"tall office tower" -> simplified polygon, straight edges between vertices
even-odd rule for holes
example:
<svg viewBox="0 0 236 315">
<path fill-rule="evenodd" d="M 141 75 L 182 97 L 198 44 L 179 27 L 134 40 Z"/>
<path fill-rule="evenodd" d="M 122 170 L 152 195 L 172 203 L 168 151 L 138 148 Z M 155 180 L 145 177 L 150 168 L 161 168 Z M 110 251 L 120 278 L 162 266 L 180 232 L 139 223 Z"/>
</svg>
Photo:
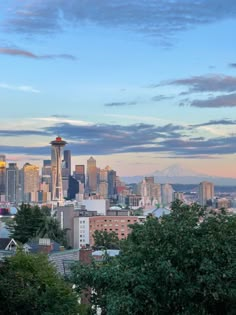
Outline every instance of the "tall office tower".
<svg viewBox="0 0 236 315">
<path fill-rule="evenodd" d="M 147 176 L 149 177 L 145 177 L 145 179 L 146 183 L 151 185 L 154 184 L 154 176 Z"/>
<path fill-rule="evenodd" d="M 169 206 L 172 201 L 173 203 L 173 189 L 172 185 L 167 183 L 168 184 L 165 184 L 161 185 L 162 204 L 164 206 L 162 207 Z"/>
<path fill-rule="evenodd" d="M 73 177 L 77 180 L 84 184 L 85 184 L 85 166 L 83 165 L 75 165 L 75 171 L 73 173 Z"/>
<path fill-rule="evenodd" d="M 11 203 L 17 203 L 20 201 L 19 196 L 19 170 L 16 163 L 9 163 L 9 165 L 6 171 L 6 200 Z"/>
<path fill-rule="evenodd" d="M 87 183 L 88 193 L 96 193 L 97 191 L 97 173 L 96 160 L 92 157 L 90 157 L 87 161 Z"/>
<path fill-rule="evenodd" d="M 108 170 L 107 168 L 105 169 L 101 169 L 99 170 L 98 187 L 98 191 L 101 197 L 104 197 L 102 198 L 107 199 L 108 197 Z"/>
<path fill-rule="evenodd" d="M 55 140 L 51 141 L 51 163 L 52 183 L 52 200 L 54 201 L 63 202 L 64 200 L 63 195 L 62 174 L 62 151 L 63 147 L 67 144 L 61 137 L 57 137 Z"/>
<path fill-rule="evenodd" d="M 51 160 L 43 160 L 42 174 L 42 178 L 41 178 L 42 183 L 44 183 L 48 185 L 50 193 L 52 189 L 51 179 L 52 175 L 51 177 Z"/>
<path fill-rule="evenodd" d="M 154 177 L 145 177 L 139 186 L 140 194 L 142 198 L 141 202 L 142 206 L 146 207 L 154 206 L 161 203 L 161 189 L 160 184 L 154 183 Z"/>
<path fill-rule="evenodd" d="M 0 202 L 3 201 L 5 201 L 6 191 L 6 159 L 5 155 L 0 155 Z"/>
<path fill-rule="evenodd" d="M 23 183 L 24 201 L 26 202 L 30 202 L 32 198 L 31 198 L 33 194 L 36 194 L 39 189 L 39 167 L 35 165 L 29 164 L 31 163 L 26 163 L 23 167 Z"/>
<path fill-rule="evenodd" d="M 214 184 L 210 182 L 204 181 L 199 184 L 199 202 L 201 206 L 204 206 L 211 203 L 214 196 Z"/>
<path fill-rule="evenodd" d="M 116 191 L 116 171 L 112 170 L 108 165 L 105 169 L 106 169 L 108 173 L 107 172 L 108 189 L 108 197 L 111 198 L 115 196 L 117 192 Z"/>
<path fill-rule="evenodd" d="M 69 150 L 64 150 L 64 167 L 67 171 L 68 178 L 71 174 L 71 151 Z"/>
</svg>

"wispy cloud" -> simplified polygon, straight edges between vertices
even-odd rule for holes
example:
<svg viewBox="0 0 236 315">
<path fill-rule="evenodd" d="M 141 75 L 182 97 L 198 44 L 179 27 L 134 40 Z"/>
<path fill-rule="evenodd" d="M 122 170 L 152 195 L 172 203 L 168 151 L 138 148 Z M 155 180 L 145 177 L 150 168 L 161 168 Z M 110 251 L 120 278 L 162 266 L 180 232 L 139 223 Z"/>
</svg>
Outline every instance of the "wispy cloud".
<svg viewBox="0 0 236 315">
<path fill-rule="evenodd" d="M 104 106 L 109 107 L 113 107 L 126 106 L 135 105 L 138 103 L 136 102 L 110 102 L 112 103 L 108 103 L 104 104 Z"/>
<path fill-rule="evenodd" d="M 57 59 L 59 58 L 71 60 L 76 60 L 76 57 L 69 54 L 54 54 L 38 55 L 26 50 L 12 48 L 0 47 L 0 54 L 4 54 L 13 56 L 17 56 L 29 58 L 34 59 Z"/>
<path fill-rule="evenodd" d="M 36 93 L 40 93 L 40 91 L 39 90 L 27 85 L 21 85 L 17 86 L 11 85 L 4 83 L 0 83 L 0 87 L 1 89 L 5 89 L 17 91 L 24 92 Z"/>
<path fill-rule="evenodd" d="M 236 153 L 236 135 L 229 132 L 223 136 L 218 134 L 214 135 L 209 131 L 207 135 L 212 137 L 197 136 L 199 125 L 185 127 L 187 126 L 168 124 L 159 126 L 154 124 L 146 123 L 133 124 L 129 125 L 109 124 L 99 124 L 81 125 L 74 123 L 58 122 L 50 125 L 42 127 L 37 130 L 26 129 L 14 130 L 6 130 L 0 129 L 0 135 L 6 137 L 18 137 L 35 135 L 41 136 L 45 139 L 45 146 L 41 140 L 42 146 L 32 146 L 28 147 L 24 146 L 0 146 L 0 151 L 11 154 L 50 155 L 49 139 L 54 137 L 60 129 L 60 135 L 68 141 L 68 149 L 72 150 L 74 155 L 87 155 L 91 154 L 102 155 L 110 155 L 120 153 L 164 153 L 171 156 L 193 158 L 205 158 Z M 203 128 L 211 126 L 214 122 L 205 122 Z"/>
<path fill-rule="evenodd" d="M 161 95 L 158 95 L 154 96 L 150 99 L 155 102 L 159 102 L 165 100 L 171 99 L 174 97 L 171 96 Z"/>
<path fill-rule="evenodd" d="M 236 125 L 236 120 L 226 119 L 221 119 L 219 120 L 211 120 L 207 122 L 202 123 L 200 124 L 190 125 L 190 128 L 200 127 L 207 126 L 215 126 L 220 125 L 227 126 L 227 125 L 229 126 Z"/>
<path fill-rule="evenodd" d="M 236 93 L 232 94 L 219 96 L 201 100 L 197 100 L 189 101 L 189 105 L 193 107 L 204 108 L 212 108 L 231 107 L 236 107 Z M 187 105 L 188 105 L 188 103 L 184 103 Z"/>
<path fill-rule="evenodd" d="M 222 0 L 210 0 L 206 1 L 192 0 L 191 1 L 183 0 L 176 1 L 170 0 L 105 0 L 101 1 L 95 0 L 74 0 L 66 1 L 62 0 L 42 1 L 31 0 L 33 1 L 18 1 L 15 10 L 11 12 L 9 18 L 5 23 L 6 27 L 11 30 L 30 33 L 35 32 L 48 32 L 62 29 L 62 19 L 74 23 L 79 22 L 93 23 L 105 27 L 117 27 L 143 34 L 148 34 L 153 37 L 159 38 L 160 42 L 164 42 L 166 37 L 174 35 L 174 33 L 192 28 L 196 26 L 236 17 L 236 2 L 233 0 L 229 0 L 222 2 Z"/>
<path fill-rule="evenodd" d="M 232 92 L 236 91 L 236 77 L 232 76 L 228 76 L 220 74 L 215 74 L 217 75 L 196 76 L 182 79 L 174 80 L 163 84 L 175 85 L 184 86 L 189 88 L 188 93 L 184 92 L 184 94 L 190 93 L 201 92 Z"/>
</svg>

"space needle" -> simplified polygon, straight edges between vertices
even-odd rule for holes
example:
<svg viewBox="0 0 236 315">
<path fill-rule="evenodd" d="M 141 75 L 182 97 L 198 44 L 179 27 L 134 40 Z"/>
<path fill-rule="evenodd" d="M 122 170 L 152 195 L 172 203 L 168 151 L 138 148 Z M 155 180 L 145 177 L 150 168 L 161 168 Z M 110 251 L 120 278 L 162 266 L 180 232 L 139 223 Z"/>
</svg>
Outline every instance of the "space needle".
<svg viewBox="0 0 236 315">
<path fill-rule="evenodd" d="M 52 182 L 52 200 L 53 202 L 57 202 L 58 205 L 64 203 L 63 191 L 62 178 L 62 152 L 63 148 L 67 143 L 66 141 L 62 140 L 62 138 L 58 136 L 56 139 L 50 142 L 51 146 L 51 162 Z"/>
</svg>

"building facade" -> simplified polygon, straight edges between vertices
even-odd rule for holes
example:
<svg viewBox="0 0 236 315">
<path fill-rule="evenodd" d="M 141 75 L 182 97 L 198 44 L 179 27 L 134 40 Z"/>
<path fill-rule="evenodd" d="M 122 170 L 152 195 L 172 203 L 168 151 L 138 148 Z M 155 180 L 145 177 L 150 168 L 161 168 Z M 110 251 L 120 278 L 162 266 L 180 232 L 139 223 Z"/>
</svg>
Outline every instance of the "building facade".
<svg viewBox="0 0 236 315">
<path fill-rule="evenodd" d="M 210 182 L 204 181 L 199 184 L 199 204 L 202 206 L 211 205 L 214 197 L 214 184 Z"/>
</svg>

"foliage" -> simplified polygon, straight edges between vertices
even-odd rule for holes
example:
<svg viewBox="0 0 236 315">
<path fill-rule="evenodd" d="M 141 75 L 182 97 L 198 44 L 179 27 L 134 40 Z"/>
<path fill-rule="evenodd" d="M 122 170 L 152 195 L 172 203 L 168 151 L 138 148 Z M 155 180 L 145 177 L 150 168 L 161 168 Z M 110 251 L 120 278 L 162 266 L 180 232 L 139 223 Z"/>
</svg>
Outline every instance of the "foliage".
<svg viewBox="0 0 236 315">
<path fill-rule="evenodd" d="M 6 259 L 0 264 L 0 305 L 1 303 L 0 314 L 3 315 L 13 314 L 20 315 L 55 315 L 73 315 L 78 314 L 78 306 L 77 297 L 70 286 L 61 278 L 59 276 L 54 268 L 48 261 L 46 255 L 32 255 L 21 252 L 17 252 L 16 255 Z"/>
<path fill-rule="evenodd" d="M 44 208 L 40 209 L 36 204 L 36 206 L 32 206 L 28 204 L 21 204 L 13 220 L 7 223 L 7 226 L 10 232 L 10 236 L 16 240 L 24 244 L 30 240 L 40 237 L 47 237 L 65 246 L 66 244 L 66 231 L 61 230 L 59 223 L 56 218 L 50 216 L 50 212 L 48 208 Z"/>
<path fill-rule="evenodd" d="M 132 211 L 132 215 L 137 216 L 143 216 L 144 212 L 143 214 L 143 207 L 142 209 L 141 207 L 137 209 Z"/>
<path fill-rule="evenodd" d="M 100 231 L 96 230 L 93 235 L 94 241 L 94 248 L 99 249 L 97 248 L 110 249 L 118 249 L 120 245 L 120 242 L 117 233 L 113 232 L 115 231 L 110 232 L 104 231 Z"/>
<path fill-rule="evenodd" d="M 185 205 L 178 201 L 172 205 L 172 211 L 170 215 L 163 216 L 160 220 L 150 217 L 143 225 L 135 224 L 132 232 L 122 246 L 121 255 L 116 258 L 98 265 L 94 263 L 89 266 L 75 266 L 72 273 L 72 278 L 77 287 L 79 293 L 85 288 L 94 288 L 91 300 L 94 305 L 101 306 L 104 314 L 113 315 L 141 315 L 145 314 L 152 315 L 179 314 L 183 315 L 194 314 L 202 315 L 206 314 L 219 315 L 226 314 L 231 315 L 236 314 L 236 284 L 235 280 L 236 268 L 236 241 L 235 237 L 236 225 L 236 215 L 208 213 L 198 205 Z"/>
</svg>

